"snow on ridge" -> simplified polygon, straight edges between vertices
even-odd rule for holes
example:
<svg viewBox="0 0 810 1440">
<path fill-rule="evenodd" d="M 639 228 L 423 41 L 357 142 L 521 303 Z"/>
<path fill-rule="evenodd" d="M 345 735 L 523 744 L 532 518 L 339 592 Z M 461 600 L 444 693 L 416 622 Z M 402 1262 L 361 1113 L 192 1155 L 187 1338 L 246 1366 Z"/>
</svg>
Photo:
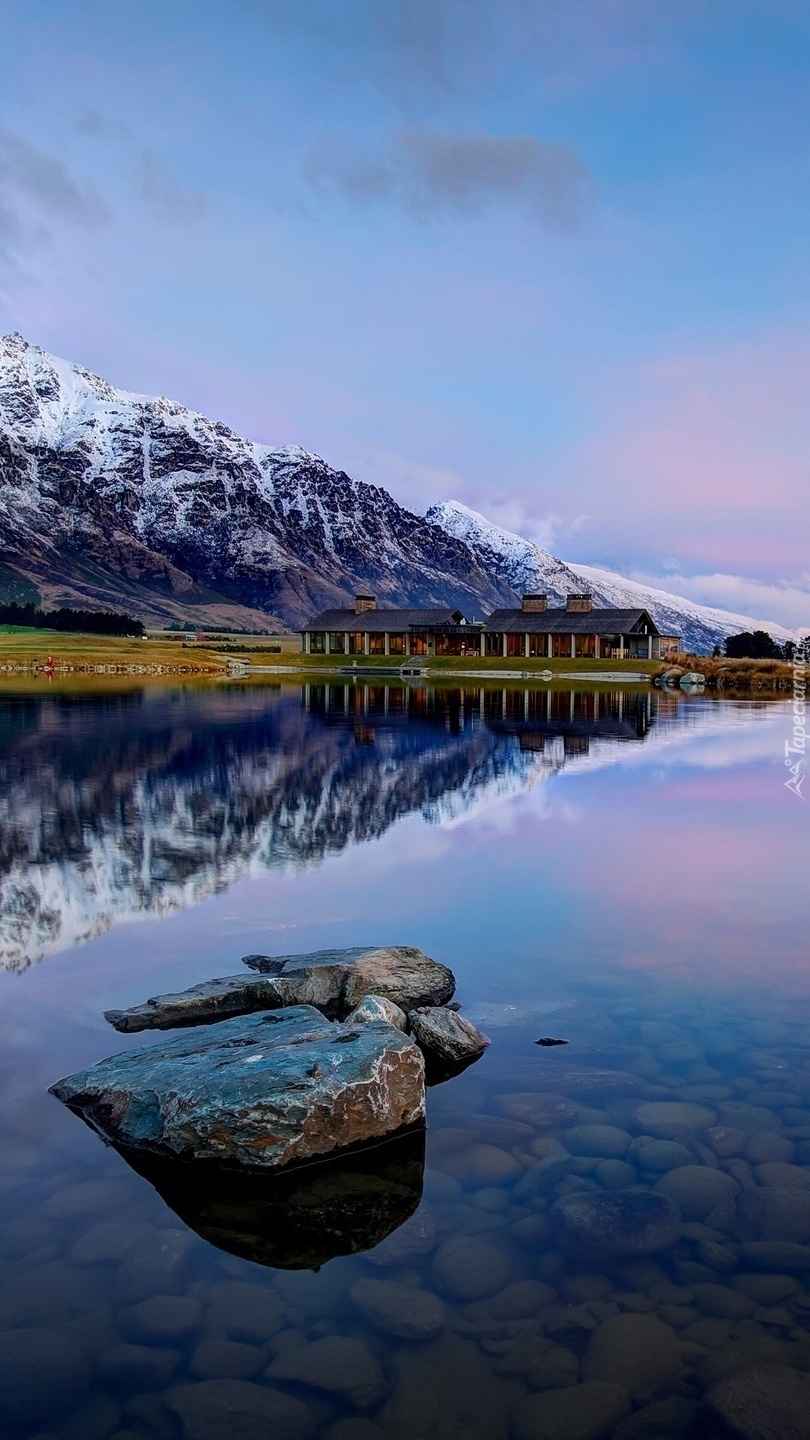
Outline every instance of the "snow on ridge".
<svg viewBox="0 0 810 1440">
<path fill-rule="evenodd" d="M 777 623 L 701 604 L 600 568 L 558 559 L 526 538 L 497 526 L 482 515 L 457 501 L 449 501 L 429 508 L 426 518 L 469 545 L 483 563 L 496 568 L 500 576 L 518 590 L 537 589 L 562 604 L 569 589 L 586 589 L 592 592 L 597 603 L 630 608 L 641 607 L 648 609 L 663 631 L 681 634 L 686 645 L 717 643 L 727 636 L 746 630 L 763 629 L 779 640 L 792 639 L 792 632 Z"/>
<path fill-rule="evenodd" d="M 611 589 L 637 595 L 646 609 L 677 606 L 679 613 L 720 625 L 728 625 L 730 635 L 743 630 L 764 629 L 775 638 L 784 639 L 793 638 L 793 632 L 771 620 L 758 620 L 750 616 L 702 604 L 643 583 L 629 579 L 602 568 L 576 563 L 576 571 L 579 576 L 598 585 L 608 593 Z"/>
</svg>

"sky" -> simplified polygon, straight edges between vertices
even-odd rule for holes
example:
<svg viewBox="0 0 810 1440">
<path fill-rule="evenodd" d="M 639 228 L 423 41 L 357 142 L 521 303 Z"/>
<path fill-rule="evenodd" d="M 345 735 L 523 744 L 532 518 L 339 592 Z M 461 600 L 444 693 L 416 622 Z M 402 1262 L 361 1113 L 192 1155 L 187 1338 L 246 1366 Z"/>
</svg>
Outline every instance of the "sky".
<svg viewBox="0 0 810 1440">
<path fill-rule="evenodd" d="M 800 626 L 810 623 L 810 280 L 808 240 L 810 201 L 810 9 L 805 0 L 296 0 L 146 0 L 129 7 L 89 0 L 0 0 L 0 324 L 130 390 L 171 396 L 267 444 L 299 444 L 420 512 L 437 500 L 456 498 L 570 560 L 609 567 L 701 601 Z"/>
</svg>

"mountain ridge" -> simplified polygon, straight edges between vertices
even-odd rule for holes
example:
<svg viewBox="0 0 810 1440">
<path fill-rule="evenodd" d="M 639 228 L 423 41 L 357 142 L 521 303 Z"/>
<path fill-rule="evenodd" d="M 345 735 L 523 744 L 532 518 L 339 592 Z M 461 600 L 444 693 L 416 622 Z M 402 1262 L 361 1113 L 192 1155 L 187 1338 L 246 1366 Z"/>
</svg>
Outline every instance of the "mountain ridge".
<svg viewBox="0 0 810 1440">
<path fill-rule="evenodd" d="M 521 593 L 534 591 L 547 594 L 551 604 L 564 604 L 567 592 L 589 591 L 597 604 L 620 608 L 643 608 L 649 611 L 662 633 L 681 635 L 685 648 L 699 650 L 701 646 L 719 644 L 729 635 L 760 627 L 780 640 L 792 638 L 792 632 L 778 624 L 700 604 L 599 567 L 560 560 L 526 538 L 501 528 L 459 501 L 445 501 L 429 508 L 427 517 L 467 543 L 482 566 Z"/>
<path fill-rule="evenodd" d="M 649 607 L 659 624 L 700 650 L 744 628 L 766 628 L 783 639 L 790 632 L 752 619 L 702 607 L 596 570 L 563 562 L 455 502 L 444 502 L 420 516 L 398 503 L 385 489 L 356 480 L 297 446 L 272 447 L 244 439 L 226 425 L 169 399 L 120 390 L 82 366 L 55 357 L 16 333 L 0 338 L 0 598 L 126 610 L 153 625 L 188 621 L 203 628 L 274 629 L 299 626 L 319 609 L 347 604 L 358 589 L 372 589 L 382 606 L 453 604 L 474 618 L 499 606 L 516 605 L 523 590 L 541 588 L 561 600 L 568 589 L 593 589 L 597 602 Z"/>
</svg>

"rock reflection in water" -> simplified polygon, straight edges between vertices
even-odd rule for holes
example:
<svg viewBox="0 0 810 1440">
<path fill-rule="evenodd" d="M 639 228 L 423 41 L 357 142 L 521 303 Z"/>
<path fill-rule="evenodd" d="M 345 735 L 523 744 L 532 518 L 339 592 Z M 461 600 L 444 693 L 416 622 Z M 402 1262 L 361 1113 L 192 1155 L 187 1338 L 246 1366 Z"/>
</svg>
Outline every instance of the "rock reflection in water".
<svg viewBox="0 0 810 1440">
<path fill-rule="evenodd" d="M 155 1160 L 138 1151 L 118 1150 L 131 1167 L 149 1181 L 167 1204 L 187 1226 L 216 1248 L 256 1263 L 285 1270 L 317 1269 L 333 1258 L 369 1250 L 398 1230 L 420 1205 L 424 1172 L 425 1134 L 423 1130 L 338 1159 L 302 1167 L 275 1177 L 242 1174 L 210 1165 Z"/>
</svg>

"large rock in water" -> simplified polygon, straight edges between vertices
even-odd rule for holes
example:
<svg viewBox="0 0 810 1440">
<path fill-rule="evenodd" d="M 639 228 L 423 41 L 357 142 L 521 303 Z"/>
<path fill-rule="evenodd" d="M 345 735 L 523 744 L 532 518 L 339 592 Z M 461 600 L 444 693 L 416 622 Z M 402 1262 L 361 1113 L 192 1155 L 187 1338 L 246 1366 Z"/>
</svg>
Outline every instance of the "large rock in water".
<svg viewBox="0 0 810 1440">
<path fill-rule="evenodd" d="M 277 1168 L 322 1158 L 381 1139 L 425 1122 L 424 1060 L 411 1038 L 388 1024 L 331 1024 L 313 1007 L 303 1006 L 222 1022 L 152 1046 L 111 1057 L 52 1086 L 50 1091 L 116 1145 L 157 1155 L 253 1167 Z"/>
<path fill-rule="evenodd" d="M 417 1006 L 444 1004 L 454 993 L 455 981 L 451 971 L 412 946 L 367 947 L 274 957 L 259 955 L 245 956 L 243 962 L 261 976 L 239 974 L 207 981 L 180 992 L 156 996 L 131 1009 L 106 1011 L 106 1018 L 117 1030 L 128 1032 L 216 1021 L 232 1016 L 299 1005 L 313 1005 L 331 1018 L 343 1018 L 369 994 L 391 1000 L 406 1012 Z"/>
</svg>

